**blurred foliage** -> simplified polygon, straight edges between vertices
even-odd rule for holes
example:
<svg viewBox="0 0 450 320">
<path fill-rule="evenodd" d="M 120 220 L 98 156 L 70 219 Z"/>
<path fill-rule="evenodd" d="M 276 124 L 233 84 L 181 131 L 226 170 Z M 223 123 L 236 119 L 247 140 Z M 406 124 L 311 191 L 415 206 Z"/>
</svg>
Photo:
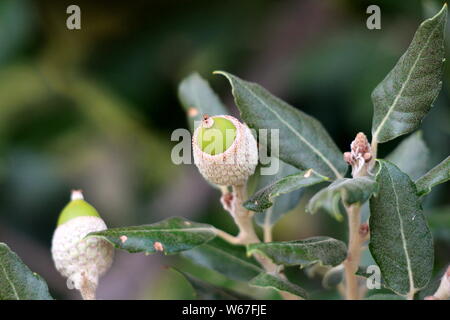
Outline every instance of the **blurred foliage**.
<svg viewBox="0 0 450 320">
<path fill-rule="evenodd" d="M 55 297 L 69 298 L 62 279 L 50 265 L 50 255 L 41 257 L 47 264 L 42 265 L 30 248 L 22 242 L 33 241 L 47 253 L 59 212 L 68 200 L 71 188 L 83 188 L 88 201 L 95 205 L 110 227 L 154 222 L 165 217 L 188 213 L 190 218 L 236 232 L 231 220 L 220 207 L 219 192 L 212 190 L 189 165 L 176 166 L 170 161 L 171 134 L 174 129 L 188 126 L 178 101 L 176 89 L 181 78 L 195 70 L 207 78 L 234 113 L 228 85 L 222 78 L 211 76 L 213 70 L 221 69 L 261 84 L 293 105 L 321 120 L 342 151 L 347 151 L 350 142 L 358 131 L 370 132 L 372 117 L 371 92 L 393 66 L 410 41 L 419 22 L 443 2 L 439 0 L 411 1 L 292 0 L 288 1 L 251 0 L 245 1 L 150 1 L 138 0 L 131 2 L 94 1 L 4 0 L 0 2 L 0 241 L 6 241 L 31 268 L 45 277 Z M 274 240 L 291 240 L 320 235 L 346 240 L 346 226 L 323 214 L 311 216 L 304 213 L 304 203 L 308 192 L 293 211 L 282 219 L 274 228 Z M 431 152 L 429 167 L 435 165 L 450 153 L 449 68 L 446 68 L 443 89 L 434 107 L 423 123 L 424 138 Z M 437 187 L 426 199 L 426 209 L 436 236 L 436 273 L 449 263 L 449 184 Z M 156 268 L 145 283 L 128 298 L 194 298 L 192 289 L 183 277 L 170 270 Z M 209 271 L 198 268 L 182 258 L 154 256 L 146 257 L 150 264 L 173 264 L 203 280 L 247 294 L 254 290 Z M 322 291 L 319 276 L 288 267 L 287 275 L 312 293 L 313 298 L 338 298 L 336 290 Z M 82 30 L 70 31 L 65 26 L 66 6 L 78 3 L 82 12 Z M 369 4 L 379 4 L 382 12 L 382 29 L 370 31 L 365 27 L 366 9 Z M 132 271 L 131 265 L 117 263 L 111 272 L 124 279 Z M 381 155 L 387 155 L 402 139 L 382 145 Z M 263 297 L 278 297 L 274 292 L 263 291 Z M 450 32 L 447 32 L 447 49 L 450 42 Z"/>
</svg>

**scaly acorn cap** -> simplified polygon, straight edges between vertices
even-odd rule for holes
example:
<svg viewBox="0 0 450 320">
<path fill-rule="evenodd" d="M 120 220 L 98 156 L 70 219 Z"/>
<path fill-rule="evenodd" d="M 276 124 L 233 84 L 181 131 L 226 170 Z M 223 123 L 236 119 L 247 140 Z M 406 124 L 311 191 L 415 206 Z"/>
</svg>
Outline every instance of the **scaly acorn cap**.
<svg viewBox="0 0 450 320">
<path fill-rule="evenodd" d="M 194 161 L 202 175 L 210 182 L 217 185 L 224 186 L 242 185 L 247 181 L 248 177 L 254 173 L 258 160 L 258 151 L 256 141 L 248 127 L 232 116 L 222 115 L 210 117 L 205 115 L 200 125 L 194 132 L 192 144 L 193 148 Z"/>
<path fill-rule="evenodd" d="M 84 238 L 90 233 L 107 229 L 106 225 L 99 215 L 96 209 L 84 200 L 81 191 L 77 190 L 72 192 L 71 200 L 67 206 L 63 209 L 58 220 L 57 227 L 53 235 L 51 252 L 56 268 L 67 280 L 67 285 L 69 289 L 75 289 L 80 290 L 84 299 L 94 299 L 99 277 L 105 273 L 110 267 L 113 261 L 114 251 L 112 244 L 103 239 L 92 237 Z"/>
</svg>

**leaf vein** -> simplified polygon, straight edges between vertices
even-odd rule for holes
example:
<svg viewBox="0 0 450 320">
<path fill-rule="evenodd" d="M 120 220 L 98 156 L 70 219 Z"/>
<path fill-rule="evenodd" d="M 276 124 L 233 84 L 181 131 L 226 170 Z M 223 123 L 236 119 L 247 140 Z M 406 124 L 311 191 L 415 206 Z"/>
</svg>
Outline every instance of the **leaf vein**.
<svg viewBox="0 0 450 320">
<path fill-rule="evenodd" d="M 20 300 L 20 298 L 15 287 L 15 286 L 8 276 L 8 275 L 3 265 L 0 265 L 2 268 L 2 270 L 8 283 L 11 287 L 16 299 L 16 300 Z"/>
<path fill-rule="evenodd" d="M 399 209 L 400 203 L 399 205 L 399 200 L 396 188 L 395 187 L 393 180 L 389 171 L 388 169 L 387 174 L 392 185 L 393 191 L 395 197 L 396 205 L 396 212 L 399 219 L 400 231 L 402 242 L 403 249 L 405 253 L 405 256 L 407 264 L 408 275 L 410 286 L 410 293 L 414 293 L 416 291 L 414 285 L 414 280 L 412 268 L 408 250 L 406 242 L 406 238 L 404 232 L 404 228 L 403 223 Z"/>
</svg>

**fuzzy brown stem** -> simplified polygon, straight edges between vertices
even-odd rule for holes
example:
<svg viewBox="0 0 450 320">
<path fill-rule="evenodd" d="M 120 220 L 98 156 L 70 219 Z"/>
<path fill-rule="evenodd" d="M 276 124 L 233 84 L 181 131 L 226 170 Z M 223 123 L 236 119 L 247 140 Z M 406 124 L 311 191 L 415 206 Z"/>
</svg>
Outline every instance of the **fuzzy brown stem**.
<svg viewBox="0 0 450 320">
<path fill-rule="evenodd" d="M 223 202 L 225 209 L 229 211 L 239 229 L 239 233 L 237 237 L 235 237 L 221 230 L 216 229 L 216 234 L 223 239 L 233 244 L 240 244 L 244 245 L 252 243 L 257 243 L 261 242 L 255 231 L 253 223 L 253 217 L 254 213 L 244 208 L 242 204 L 243 204 L 247 197 L 246 189 L 246 185 L 233 186 L 233 193 L 232 205 L 226 202 Z M 256 253 L 252 255 L 260 264 L 266 272 L 279 275 L 281 278 L 286 279 L 284 275 L 280 273 L 282 267 L 274 263 L 270 259 L 260 254 Z M 280 295 L 287 300 L 297 300 L 301 298 L 287 292 L 280 292 Z M 223 195 L 228 191 L 222 190 Z"/>
<path fill-rule="evenodd" d="M 376 139 L 372 138 L 371 145 L 370 144 L 371 149 L 372 159 L 375 159 L 377 157 L 378 141 Z"/>
<path fill-rule="evenodd" d="M 359 293 L 358 278 L 355 274 L 358 268 L 361 255 L 361 246 L 363 241 L 360 236 L 359 230 L 360 226 L 360 207 L 356 205 L 353 205 L 349 207 L 348 206 L 347 210 L 349 226 L 349 239 L 347 259 L 344 261 L 345 273 L 346 289 L 345 291 L 347 300 L 355 300 L 359 299 Z"/>
<path fill-rule="evenodd" d="M 264 232 L 264 242 L 272 242 L 272 226 L 269 225 L 265 225 L 263 230 Z"/>
<path fill-rule="evenodd" d="M 233 186 L 234 196 L 234 211 L 232 214 L 236 223 L 239 228 L 239 233 L 238 238 L 240 238 L 242 244 L 256 243 L 260 241 L 255 231 L 253 224 L 253 217 L 254 213 L 248 210 L 243 207 L 243 203 L 247 197 L 246 190 L 246 185 L 240 185 L 238 186 Z"/>
<path fill-rule="evenodd" d="M 235 245 L 240 244 L 240 239 L 224 231 L 219 229 L 215 229 L 215 232 L 217 236 L 230 243 Z"/>
<path fill-rule="evenodd" d="M 82 295 L 83 300 L 96 300 L 96 285 L 90 281 L 83 275 L 82 277 L 82 281 L 80 289 L 81 297 Z"/>
<path fill-rule="evenodd" d="M 377 155 L 378 145 L 378 141 L 374 138 L 372 138 L 371 143 L 371 151 L 372 157 L 369 163 L 368 170 L 370 172 L 372 172 L 372 170 L 374 167 L 376 161 Z"/>
</svg>

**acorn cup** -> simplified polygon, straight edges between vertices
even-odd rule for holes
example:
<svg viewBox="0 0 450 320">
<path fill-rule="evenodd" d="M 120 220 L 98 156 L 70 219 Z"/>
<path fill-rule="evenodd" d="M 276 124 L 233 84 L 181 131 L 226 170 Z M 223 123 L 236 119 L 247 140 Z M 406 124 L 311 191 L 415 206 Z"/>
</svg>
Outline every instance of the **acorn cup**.
<svg viewBox="0 0 450 320">
<path fill-rule="evenodd" d="M 232 116 L 222 115 L 209 117 L 208 115 L 204 115 L 201 124 L 194 132 L 192 143 L 193 147 L 194 162 L 205 179 L 214 184 L 221 186 L 236 186 L 245 184 L 249 176 L 254 173 L 258 160 L 258 150 L 256 141 L 248 127 Z"/>
<path fill-rule="evenodd" d="M 103 239 L 93 237 L 85 238 L 88 233 L 108 229 L 95 208 L 85 201 L 80 190 L 72 190 L 71 200 L 62 211 L 58 219 L 57 226 L 53 236 L 51 250 L 56 269 L 67 279 L 67 285 L 69 289 L 75 288 L 81 292 L 83 299 L 88 300 L 95 299 L 95 294 L 99 279 L 110 267 L 113 261 L 114 251 L 113 245 Z"/>
</svg>

